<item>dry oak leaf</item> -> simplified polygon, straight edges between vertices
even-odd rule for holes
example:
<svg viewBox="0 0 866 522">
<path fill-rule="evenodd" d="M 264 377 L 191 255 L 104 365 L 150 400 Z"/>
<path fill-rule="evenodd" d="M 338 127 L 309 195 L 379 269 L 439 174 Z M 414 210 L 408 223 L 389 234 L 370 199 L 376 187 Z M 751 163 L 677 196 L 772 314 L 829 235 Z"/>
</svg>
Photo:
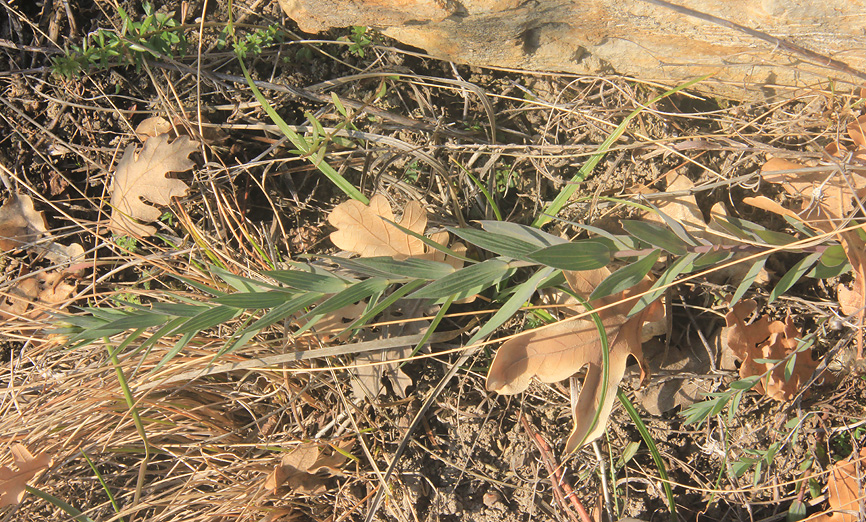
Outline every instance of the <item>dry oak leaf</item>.
<svg viewBox="0 0 866 522">
<path fill-rule="evenodd" d="M 745 300 L 736 304 L 726 315 L 727 328 L 722 335 L 726 345 L 742 363 L 739 374 L 743 378 L 762 375 L 769 370 L 776 367 L 756 385 L 756 390 L 778 401 L 791 400 L 809 380 L 819 363 L 812 359 L 812 351 L 808 350 L 798 353 L 789 379 L 785 379 L 787 363 L 778 365 L 772 362 L 759 362 L 755 360 L 780 361 L 796 350 L 802 333 L 794 326 L 792 318 L 788 316 L 785 321 L 772 321 L 765 315 L 747 325 L 745 321 L 758 305 L 752 300 Z"/>
<path fill-rule="evenodd" d="M 355 200 L 348 200 L 336 206 L 328 217 L 329 223 L 338 229 L 330 235 L 331 240 L 337 247 L 357 254 L 363 257 L 386 256 L 401 259 L 426 254 L 426 247 L 422 241 L 402 231 L 385 220 L 396 221 L 388 200 L 383 195 L 377 194 L 370 199 L 369 206 Z M 427 221 L 426 213 L 418 202 L 412 201 L 405 206 L 400 225 L 419 234 L 425 233 Z"/>
<path fill-rule="evenodd" d="M 856 452 L 847 458 L 834 464 L 828 482 L 828 501 L 833 513 L 825 513 L 816 518 L 810 519 L 814 522 L 857 522 L 863 519 L 859 515 L 863 513 L 861 502 L 866 496 L 864 488 L 866 484 L 866 448 L 861 448 L 858 459 Z"/>
<path fill-rule="evenodd" d="M 147 139 L 141 151 L 137 153 L 135 144 L 130 144 L 118 164 L 111 187 L 111 205 L 112 209 L 109 227 L 112 232 L 140 237 L 150 236 L 156 232 L 156 228 L 134 221 L 151 222 L 157 220 L 162 212 L 153 205 L 169 205 L 174 197 L 180 197 L 186 194 L 189 188 L 183 181 L 166 177 L 168 173 L 185 171 L 193 167 L 194 163 L 188 156 L 197 150 L 199 144 L 184 136 L 178 138 L 169 144 L 169 134 L 163 134 Z"/>
<path fill-rule="evenodd" d="M 502 394 L 515 394 L 526 390 L 533 377 L 545 383 L 557 382 L 575 375 L 583 366 L 587 366 L 586 376 L 573 412 L 575 425 L 566 443 L 566 451 L 570 452 L 600 437 L 611 412 L 619 384 L 625 372 L 628 355 L 632 356 L 641 364 L 642 381 L 646 375 L 642 351 L 642 328 L 645 322 L 661 321 L 664 317 L 664 308 L 658 300 L 630 318 L 626 316 L 635 303 L 635 298 L 629 298 L 651 287 L 651 282 L 647 280 L 622 293 L 592 302 L 594 308 L 616 303 L 612 307 L 599 311 L 608 341 L 608 381 L 603 383 L 603 358 L 601 338 L 594 322 L 587 320 L 567 320 L 534 330 L 508 340 L 499 348 L 487 376 L 487 389 Z M 582 297 L 610 272 L 606 269 L 596 271 L 566 272 L 566 277 L 573 290 Z M 597 414 L 598 422 L 593 424 Z"/>
<path fill-rule="evenodd" d="M 385 256 L 400 260 L 410 257 L 429 259 L 451 264 L 457 268 L 462 267 L 462 262 L 433 249 L 429 249 L 421 240 L 406 233 L 387 221 L 396 221 L 387 197 L 377 193 L 370 200 L 369 206 L 355 200 L 348 200 L 336 206 L 327 219 L 337 230 L 330 235 L 331 241 L 340 249 L 355 253 L 362 257 L 372 257 Z M 411 201 L 404 208 L 399 225 L 420 235 L 424 235 L 427 225 L 427 213 L 417 201 Z M 450 236 L 447 232 L 438 232 L 431 236 L 432 241 L 446 245 Z M 465 248 L 458 243 L 451 247 L 456 251 Z"/>
<path fill-rule="evenodd" d="M 48 455 L 43 453 L 34 457 L 23 445 L 16 443 L 11 446 L 13 461 L 18 470 L 14 471 L 7 466 L 0 467 L 0 508 L 20 503 L 23 498 L 28 481 L 32 479 L 41 471 L 52 465 L 52 458 Z"/>
<path fill-rule="evenodd" d="M 283 487 L 300 494 L 318 494 L 327 490 L 326 483 L 326 478 L 317 474 L 322 471 L 330 475 L 341 475 L 339 468 L 346 460 L 345 455 L 336 451 L 331 455 L 321 455 L 318 447 L 311 444 L 303 444 L 282 457 L 281 461 L 268 476 L 265 482 L 265 488 L 274 494 L 278 494 L 278 490 Z M 354 443 L 350 442 L 340 448 L 347 452 Z"/>
<path fill-rule="evenodd" d="M 35 210 L 34 204 L 30 196 L 13 194 L 0 208 L 0 251 L 7 252 L 19 249 L 25 249 L 45 258 L 54 263 L 63 263 L 71 261 L 77 258 L 83 258 L 84 250 L 80 244 L 62 245 L 45 239 L 49 234 L 44 213 Z"/>
<path fill-rule="evenodd" d="M 56 309 L 56 305 L 67 300 L 74 290 L 74 286 L 64 283 L 64 274 L 58 271 L 48 271 L 32 274 L 21 280 L 14 286 L 4 291 L 0 290 L 0 319 L 4 320 L 23 319 L 35 320 L 45 316 L 48 310 Z"/>
</svg>

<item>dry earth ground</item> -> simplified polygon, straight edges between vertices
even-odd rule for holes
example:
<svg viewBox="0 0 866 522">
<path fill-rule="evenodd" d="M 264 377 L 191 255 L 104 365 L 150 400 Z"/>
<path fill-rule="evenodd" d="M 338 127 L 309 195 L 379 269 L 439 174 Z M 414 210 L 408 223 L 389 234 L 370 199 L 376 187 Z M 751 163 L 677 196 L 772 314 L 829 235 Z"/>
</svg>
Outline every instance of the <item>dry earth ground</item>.
<svg viewBox="0 0 866 522">
<path fill-rule="evenodd" d="M 479 351 L 437 395 L 419 430 L 407 432 L 412 417 L 456 359 L 453 354 L 413 360 L 402 369 L 412 382 L 405 398 L 392 386 L 375 400 L 353 395 L 349 372 L 330 368 L 351 363 L 351 357 L 324 358 L 160 384 L 150 372 L 173 347 L 176 337 L 139 352 L 118 336 L 71 349 L 47 332 L 54 312 L 79 313 L 82 307 L 120 308 L 162 300 L 168 291 L 206 302 L 208 294 L 174 276 L 225 289 L 211 267 L 254 279 L 305 254 L 335 253 L 326 219 L 335 205 L 347 198 L 284 140 L 247 85 L 231 47 L 218 44 L 229 20 L 226 2 L 212 2 L 201 24 L 201 2 L 157 2 L 156 13 L 170 13 L 179 26 L 154 32 L 172 54 L 147 55 L 124 44 L 75 75 L 63 76 L 52 63 L 99 28 L 121 30 L 120 5 L 135 23 L 145 18 L 138 2 L 73 1 L 0 3 L 0 154 L 4 200 L 17 193 L 31 197 L 58 245 L 81 244 L 86 261 L 64 267 L 31 249 L 13 248 L 1 255 L 0 297 L 11 299 L 24 280 L 43 277 L 37 302 L 2 319 L 0 445 L 5 463 L 13 442 L 54 459 L 32 484 L 97 521 L 364 520 L 568 521 L 571 512 L 555 501 L 553 490 L 567 483 L 597 519 L 603 501 L 601 473 L 617 516 L 670 520 L 658 468 L 628 415 L 617 406 L 597 455 L 590 446 L 568 456 L 561 452 L 571 426 L 568 384 L 534 385 L 524 394 L 508 398 L 486 391 L 484 378 L 496 345 Z M 359 134 L 331 142 L 324 158 L 366 195 L 385 194 L 397 210 L 411 201 L 423 202 L 434 227 L 494 218 L 493 209 L 467 171 L 492 193 L 505 220 L 526 224 L 539 214 L 629 113 L 665 90 L 633 79 L 477 70 L 431 60 L 349 30 L 312 38 L 294 33 L 275 2 L 234 2 L 235 37 L 247 48 L 246 64 L 272 106 L 289 123 L 311 132 L 306 110 L 329 129 L 346 122 L 330 96 L 338 94 Z M 857 325 L 829 321 L 838 312 L 833 280 L 805 279 L 766 307 L 772 285 L 802 256 L 790 253 L 770 258 L 770 282 L 749 291 L 764 312 L 782 320 L 789 312 L 803 332 L 817 332 L 817 353 L 826 358 L 828 372 L 794 401 L 777 402 L 752 391 L 732 417 L 723 412 L 700 425 L 684 423 L 679 406 L 659 408 L 678 389 L 724 391 L 737 374 L 715 344 L 727 309 L 721 298 L 736 289 L 736 280 L 693 281 L 674 288 L 669 345 L 660 337 L 645 348 L 658 362 L 648 385 L 636 395 L 637 372 L 623 383 L 657 446 L 669 476 L 680 520 L 783 520 L 797 498 L 814 514 L 827 510 L 826 475 L 831 462 L 858 453 L 866 432 L 866 385 L 851 357 Z M 742 103 L 678 94 L 643 109 L 559 216 L 575 222 L 614 221 L 636 212 L 620 202 L 638 191 L 664 194 L 666 173 L 676 172 L 692 180 L 701 210 L 721 201 L 732 213 L 778 231 L 793 231 L 783 219 L 742 204 L 743 196 L 782 192 L 759 182 L 759 170 L 769 154 L 807 163 L 822 158 L 824 145 L 848 139 L 844 129 L 864 108 L 849 86 L 778 92 L 766 102 Z M 176 174 L 193 188 L 156 222 L 160 235 L 133 242 L 107 231 L 111 175 L 140 122 L 156 114 L 201 142 L 192 172 Z M 195 336 L 157 375 L 161 380 L 210 367 L 225 339 L 239 328 L 239 318 Z M 277 324 L 218 361 L 218 365 L 321 347 L 334 339 L 292 335 L 289 326 Z M 301 473 L 274 492 L 266 481 L 283 456 L 302 444 L 313 444 L 329 455 L 349 444 L 346 460 L 311 477 Z M 32 493 L 0 513 L 2 521 L 74 520 L 68 513 Z M 439 329 L 459 330 L 494 307 L 488 299 L 452 307 Z M 388 484 L 390 493 L 373 513 L 370 507 L 401 440 L 410 439 Z M 561 480 L 552 480 L 527 425 L 550 443 L 547 453 L 561 466 Z M 539 316 L 520 311 L 495 338 L 540 324 Z M 151 450 L 147 452 L 117 374 L 125 375 Z M 555 221 L 546 230 L 574 238 L 580 230 Z M 462 337 L 432 346 L 433 352 L 460 347 Z M 185 49 L 169 35 L 184 34 Z M 777 450 L 756 469 L 767 449 Z"/>
</svg>

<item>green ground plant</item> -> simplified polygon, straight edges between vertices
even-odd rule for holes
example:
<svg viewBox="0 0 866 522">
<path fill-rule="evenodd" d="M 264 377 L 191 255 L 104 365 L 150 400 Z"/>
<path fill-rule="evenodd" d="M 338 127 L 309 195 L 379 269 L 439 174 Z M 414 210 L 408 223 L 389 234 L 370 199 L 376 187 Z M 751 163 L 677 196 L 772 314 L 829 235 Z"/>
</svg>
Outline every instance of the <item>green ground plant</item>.
<svg viewBox="0 0 866 522">
<path fill-rule="evenodd" d="M 178 56 L 182 56 L 187 52 L 188 44 L 183 27 L 169 14 L 155 12 L 153 4 L 146 2 L 141 5 L 145 16 L 141 21 L 136 21 L 121 7 L 116 8 L 120 19 L 120 28 L 116 30 L 100 29 L 86 36 L 81 45 L 72 44 L 64 55 L 52 59 L 54 72 L 64 77 L 76 77 L 94 67 L 105 69 L 115 66 L 134 66 L 138 71 L 144 63 L 146 56 L 171 59 Z"/>
</svg>

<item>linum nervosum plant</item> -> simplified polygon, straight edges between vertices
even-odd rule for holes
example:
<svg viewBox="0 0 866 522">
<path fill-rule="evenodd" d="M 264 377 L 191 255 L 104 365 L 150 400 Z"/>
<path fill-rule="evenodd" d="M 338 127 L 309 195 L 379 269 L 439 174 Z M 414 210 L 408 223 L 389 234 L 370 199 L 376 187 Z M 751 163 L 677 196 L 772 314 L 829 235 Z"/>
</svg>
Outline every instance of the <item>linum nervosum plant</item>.
<svg viewBox="0 0 866 522">
<path fill-rule="evenodd" d="M 292 262 L 284 269 L 264 272 L 261 281 L 240 277 L 219 266 L 209 267 L 226 285 L 213 287 L 184 280 L 213 297 L 204 303 L 167 295 L 164 301 L 143 304 L 127 303 L 116 309 L 84 309 L 85 314 L 63 318 L 74 327 L 69 331 L 71 344 L 120 335 L 131 329 L 146 339 L 135 351 L 150 349 L 155 343 L 181 337 L 152 370 L 156 373 L 200 333 L 228 321 L 240 321 L 215 357 L 236 349 L 275 324 L 290 321 L 297 335 L 315 328 L 318 321 L 356 303 L 366 303 L 360 318 L 338 329 L 333 338 L 349 338 L 398 300 L 421 300 L 440 306 L 438 319 L 455 300 L 470 298 L 485 291 L 500 307 L 467 342 L 468 347 L 490 335 L 524 305 L 538 289 L 559 286 L 585 304 L 595 322 L 565 321 L 508 340 L 493 362 L 487 387 L 507 394 L 522 391 L 533 376 L 549 382 L 569 377 L 587 363 L 604 375 L 599 389 L 584 389 L 577 406 L 595 414 L 589 423 L 583 415 L 566 447 L 572 450 L 600 436 L 628 354 L 638 354 L 643 325 L 658 320 L 659 301 L 666 289 L 686 279 L 696 279 L 722 267 L 745 264 L 745 274 L 729 299 L 732 306 L 748 291 L 769 256 L 777 252 L 800 251 L 805 257 L 776 283 L 770 298 L 780 296 L 803 276 L 828 278 L 851 270 L 845 248 L 829 234 L 820 234 L 800 224 L 804 239 L 769 231 L 757 224 L 732 217 L 714 216 L 715 231 L 688 229 L 681 208 L 673 207 L 679 219 L 648 205 L 658 221 L 622 220 L 623 233 L 613 233 L 587 225 L 573 224 L 589 232 L 589 238 L 569 241 L 529 226 L 499 221 L 480 221 L 481 229 L 447 227 L 447 231 L 484 254 L 471 256 L 447 242 L 447 234 L 431 239 L 414 225 L 419 217 L 405 215 L 399 224 L 379 209 L 384 203 L 379 198 L 369 207 L 358 201 L 346 202 L 367 210 L 357 224 L 341 225 L 361 243 L 364 230 L 379 228 L 397 244 L 416 244 L 416 250 L 355 258 L 316 256 L 308 262 Z M 684 413 L 690 422 L 699 422 L 738 403 L 744 392 L 756 386 L 768 387 L 767 378 L 780 366 L 788 379 L 796 372 L 796 363 L 809 357 L 812 335 L 798 340 L 779 360 L 758 360 L 768 370 L 734 382 L 730 388 L 688 408 Z M 520 369 L 508 360 L 508 353 L 535 342 L 535 350 L 574 351 L 565 364 L 549 365 L 543 356 Z M 664 259 L 667 267 L 653 282 L 647 276 Z M 434 331 L 430 328 L 416 346 L 424 345 Z M 612 272 L 606 267 L 621 266 Z"/>
<path fill-rule="evenodd" d="M 572 296 L 579 316 L 512 337 L 501 346 L 491 364 L 487 388 L 502 393 L 519 393 L 535 378 L 548 382 L 566 379 L 588 364 L 586 382 L 575 403 L 575 426 L 565 446 L 570 452 L 601 436 L 615 397 L 620 398 L 651 450 L 654 443 L 625 395 L 617 391 L 629 354 L 639 359 L 641 342 L 663 318 L 661 300 L 667 289 L 686 280 L 698 280 L 722 268 L 746 266 L 727 300 L 732 308 L 739 304 L 760 274 L 769 256 L 779 252 L 798 252 L 804 257 L 778 281 L 769 297 L 773 301 L 803 277 L 829 278 L 854 269 L 856 298 L 863 300 L 862 226 L 849 218 L 827 230 L 810 216 L 812 207 L 821 210 L 826 182 L 814 181 L 816 196 L 799 214 L 756 201 L 755 205 L 783 216 L 800 237 L 768 230 L 760 225 L 715 211 L 710 225 L 704 224 L 689 202 L 657 207 L 642 201 L 645 220 L 623 220 L 620 232 L 572 222 L 585 238 L 569 241 L 541 230 L 563 208 L 640 109 L 629 115 L 531 226 L 498 221 L 479 221 L 480 228 L 447 228 L 447 232 L 473 247 L 472 255 L 440 233 L 429 238 L 417 225 L 418 211 L 398 222 L 354 187 L 325 161 L 326 149 L 335 136 L 308 114 L 310 132 L 303 136 L 280 119 L 255 86 L 244 65 L 239 62 L 254 95 L 296 148 L 295 153 L 307 159 L 352 199 L 347 203 L 370 210 L 357 230 L 376 228 L 401 245 L 414 245 L 408 252 L 387 241 L 388 250 L 352 258 L 321 255 L 291 262 L 252 279 L 236 275 L 224 266 L 210 265 L 206 268 L 223 283 L 210 285 L 182 277 L 180 281 L 210 296 L 200 301 L 166 292 L 161 300 L 147 303 L 122 303 L 116 308 L 84 308 L 82 314 L 64 317 L 71 345 L 118 337 L 123 342 L 110 354 L 116 367 L 120 358 L 141 357 L 159 345 L 172 345 L 150 371 L 154 375 L 210 329 L 223 324 L 228 332 L 215 360 L 281 324 L 298 336 L 318 329 L 332 339 L 349 342 L 342 354 L 352 354 L 351 341 L 362 336 L 366 326 L 399 303 L 413 302 L 438 307 L 427 329 L 405 341 L 414 352 L 431 341 L 452 304 L 483 294 L 498 306 L 489 318 L 481 321 L 463 347 L 469 353 L 522 309 L 539 289 L 555 288 Z M 809 361 L 814 335 L 794 337 L 781 330 L 771 332 L 784 349 L 777 358 L 751 358 L 757 370 L 682 412 L 689 422 L 701 422 L 726 410 L 733 416 L 745 391 L 756 389 L 789 398 L 785 384 L 795 379 L 804 386 L 802 366 Z M 75 73 L 88 65 L 152 48 L 163 54 L 182 41 L 159 36 L 156 44 L 146 37 L 151 23 L 160 29 L 158 35 L 177 35 L 165 21 L 150 12 L 144 22 L 124 23 L 121 33 L 97 33 L 99 52 L 87 44 L 54 64 L 58 71 Z M 746 466 L 769 465 L 772 448 L 758 458 L 743 461 Z M 339 314 L 349 306 L 361 307 L 359 315 L 346 324 Z M 335 95 L 333 103 L 346 120 L 338 130 L 351 127 L 351 117 Z M 241 58 L 258 47 L 255 38 L 250 46 L 234 46 Z M 317 350 L 310 350 L 302 359 L 322 357 Z M 675 509 L 669 486 L 665 484 L 671 511 Z M 321 325 L 337 316 L 339 327 Z M 654 99 L 650 103 L 684 88 L 687 84 Z M 531 348 L 536 357 L 520 359 Z M 144 428 L 134 414 L 146 446 Z M 367 41 L 355 41 L 361 53 Z M 135 415 L 131 394 L 126 400 Z M 734 322 L 730 328 L 747 328 Z"/>
</svg>

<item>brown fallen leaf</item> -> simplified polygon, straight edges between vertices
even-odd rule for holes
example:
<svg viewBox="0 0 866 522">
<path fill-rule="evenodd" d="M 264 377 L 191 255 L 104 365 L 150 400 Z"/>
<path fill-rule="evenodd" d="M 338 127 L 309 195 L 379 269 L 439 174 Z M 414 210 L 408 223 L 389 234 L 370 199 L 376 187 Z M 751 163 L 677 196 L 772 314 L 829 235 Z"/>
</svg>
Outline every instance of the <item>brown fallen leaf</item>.
<svg viewBox="0 0 866 522">
<path fill-rule="evenodd" d="M 866 194 L 866 178 L 852 170 L 848 179 L 835 170 L 829 169 L 825 171 L 804 173 L 784 172 L 790 170 L 800 169 L 804 166 L 783 159 L 771 158 L 762 168 L 762 178 L 769 183 L 781 184 L 782 188 L 791 195 L 801 198 L 801 208 L 796 214 L 800 220 L 819 230 L 827 232 L 845 224 L 847 217 L 860 208 L 854 199 L 861 201 Z"/>
<path fill-rule="evenodd" d="M 828 480 L 828 501 L 832 512 L 822 514 L 816 518 L 811 518 L 812 522 L 857 522 L 863 519 L 859 516 L 864 512 L 861 503 L 864 499 L 864 485 L 866 485 L 866 448 L 861 448 L 858 459 L 856 452 L 847 458 L 834 464 Z"/>
<path fill-rule="evenodd" d="M 274 494 L 278 494 L 279 488 L 285 488 L 299 494 L 318 494 L 327 490 L 326 477 L 316 474 L 322 471 L 332 476 L 341 474 L 339 467 L 346 461 L 346 457 L 341 453 L 337 451 L 330 455 L 321 455 L 318 447 L 311 444 L 304 444 L 299 446 L 291 452 L 283 455 L 280 462 L 268 476 L 265 482 L 265 488 L 269 490 Z M 351 448 L 351 441 L 346 445 L 340 448 L 346 451 Z"/>
<path fill-rule="evenodd" d="M 328 218 L 329 223 L 338 229 L 330 235 L 331 240 L 338 248 L 359 254 L 362 257 L 388 256 L 397 259 L 404 259 L 411 256 L 419 256 L 426 253 L 426 247 L 422 241 L 402 231 L 385 220 L 396 221 L 389 202 L 383 195 L 377 194 L 370 199 L 369 206 L 355 200 L 348 200 L 335 207 Z M 405 206 L 400 226 L 422 235 L 426 230 L 427 216 L 420 204 L 413 201 Z"/>
<path fill-rule="evenodd" d="M 44 213 L 36 211 L 32 199 L 26 195 L 13 195 L 0 208 L 0 250 L 7 252 L 21 249 L 25 249 L 56 263 L 65 263 L 84 257 L 84 248 L 80 244 L 62 245 L 50 240 Z"/>
<path fill-rule="evenodd" d="M 32 479 L 41 471 L 52 465 L 52 458 L 48 455 L 43 453 L 34 457 L 22 444 L 14 443 L 10 449 L 17 472 L 6 466 L 0 467 L 0 508 L 12 505 L 18 504 L 22 501 L 28 481 Z"/>
<path fill-rule="evenodd" d="M 4 292 L 0 291 L 0 320 L 23 319 L 34 320 L 45 316 L 48 310 L 54 309 L 56 305 L 68 299 L 74 290 L 74 286 L 64 283 L 64 274 L 58 271 L 48 271 L 29 275 Z"/>
<path fill-rule="evenodd" d="M 390 205 L 385 195 L 377 194 L 370 199 L 369 206 L 355 200 L 348 200 L 336 206 L 327 219 L 337 230 L 330 235 L 331 240 L 338 248 L 355 253 L 362 257 L 372 257 L 385 256 L 400 260 L 410 257 L 428 259 L 449 263 L 458 268 L 462 267 L 462 261 L 450 257 L 434 249 L 430 249 L 419 239 L 402 231 L 387 221 L 396 221 Z M 427 223 L 427 215 L 420 203 L 413 201 L 405 205 L 399 225 L 420 235 L 425 234 Z M 451 235 L 446 232 L 439 232 L 432 235 L 430 239 L 446 246 Z M 466 248 L 461 244 L 457 243 L 451 247 L 456 251 Z"/>
<path fill-rule="evenodd" d="M 141 150 L 136 153 L 137 147 L 130 143 L 118 164 L 111 186 L 111 204 L 112 210 L 109 225 L 110 230 L 118 234 L 127 234 L 139 237 L 151 236 L 156 232 L 156 228 L 139 222 L 152 222 L 158 219 L 162 213 L 155 205 L 169 205 L 174 197 L 180 197 L 186 194 L 189 188 L 183 181 L 166 177 L 168 173 L 185 171 L 193 167 L 194 163 L 188 157 L 197 150 L 199 144 L 184 136 L 178 138 L 170 143 L 168 133 L 147 139 Z"/>
<path fill-rule="evenodd" d="M 758 305 L 752 300 L 745 300 L 737 303 L 726 315 L 727 330 L 722 333 L 725 344 L 742 363 L 739 374 L 741 378 L 763 375 L 776 365 L 772 362 L 759 362 L 755 360 L 781 360 L 792 353 L 799 344 L 798 340 L 803 334 L 794 326 L 792 318 L 788 316 L 785 321 L 772 321 L 765 315 L 747 325 L 745 321 Z M 789 380 L 785 378 L 785 370 L 787 363 L 778 365 L 756 385 L 756 390 L 778 401 L 791 400 L 810 379 L 818 364 L 812 357 L 810 349 L 797 354 Z"/>
<path fill-rule="evenodd" d="M 608 343 L 608 380 L 603 382 L 603 358 L 601 338 L 594 322 L 586 320 L 568 320 L 530 331 L 507 341 L 499 348 L 487 376 L 487 389 L 503 394 L 515 394 L 526 390 L 533 377 L 549 384 L 575 375 L 583 366 L 587 366 L 587 372 L 573 413 L 575 424 L 566 444 L 566 451 L 570 452 L 602 435 L 613 405 L 618 386 L 624 375 L 628 355 L 633 356 L 641 366 L 643 382 L 646 375 L 642 352 L 642 328 L 645 322 L 661 321 L 664 316 L 664 308 L 658 300 L 630 318 L 626 316 L 635 303 L 630 297 L 649 288 L 652 283 L 647 280 L 625 292 L 592 302 L 594 308 L 613 303 L 617 305 L 599 312 L 605 330 Z M 583 297 L 610 273 L 606 268 L 596 271 L 574 272 L 565 273 L 569 284 L 575 292 Z M 596 415 L 599 421 L 593 424 Z"/>
</svg>

